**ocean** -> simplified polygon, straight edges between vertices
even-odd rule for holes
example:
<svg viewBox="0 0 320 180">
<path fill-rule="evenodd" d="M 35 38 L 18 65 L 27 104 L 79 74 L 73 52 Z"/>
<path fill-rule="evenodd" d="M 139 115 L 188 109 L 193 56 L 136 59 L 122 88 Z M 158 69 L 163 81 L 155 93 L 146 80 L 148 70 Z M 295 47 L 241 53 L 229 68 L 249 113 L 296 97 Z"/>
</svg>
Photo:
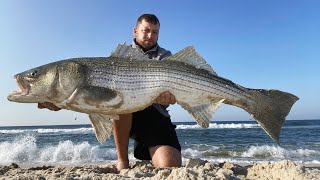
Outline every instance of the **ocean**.
<svg viewBox="0 0 320 180">
<path fill-rule="evenodd" d="M 278 161 L 286 159 L 301 163 L 310 164 L 320 164 L 320 120 L 286 120 L 282 130 L 280 140 L 281 146 L 277 145 L 262 129 L 254 120 L 250 121 L 217 121 L 210 124 L 209 128 L 205 129 L 201 128 L 194 122 L 174 122 L 177 126 L 177 132 L 180 143 L 182 147 L 182 154 L 184 163 L 191 158 L 199 158 L 215 163 L 226 161 L 239 164 L 245 164 L 264 161 Z M 6 165 L 12 163 L 16 163 L 20 165 L 75 165 L 94 164 L 115 163 L 117 158 L 113 136 L 103 144 L 99 144 L 95 137 L 91 125 L 59 125 L 57 126 L 30 126 L 0 127 L 0 165 Z M 137 161 L 133 156 L 133 140 L 130 140 L 129 149 L 129 157 L 130 161 Z"/>
</svg>

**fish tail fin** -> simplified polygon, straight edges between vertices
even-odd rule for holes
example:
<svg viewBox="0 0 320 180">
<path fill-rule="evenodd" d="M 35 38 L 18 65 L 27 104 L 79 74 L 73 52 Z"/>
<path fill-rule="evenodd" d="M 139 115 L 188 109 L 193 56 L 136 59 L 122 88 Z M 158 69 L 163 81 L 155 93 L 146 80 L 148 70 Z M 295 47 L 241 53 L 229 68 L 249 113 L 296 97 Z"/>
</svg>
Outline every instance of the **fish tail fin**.
<svg viewBox="0 0 320 180">
<path fill-rule="evenodd" d="M 253 115 L 253 118 L 257 120 L 257 121 L 269 136 L 279 144 L 279 138 L 282 126 L 285 120 L 285 118 L 289 113 L 293 105 L 299 98 L 295 95 L 277 90 L 252 89 L 249 89 L 249 92 L 252 96 L 253 100 L 253 104 L 247 109 L 249 113 Z"/>
</svg>

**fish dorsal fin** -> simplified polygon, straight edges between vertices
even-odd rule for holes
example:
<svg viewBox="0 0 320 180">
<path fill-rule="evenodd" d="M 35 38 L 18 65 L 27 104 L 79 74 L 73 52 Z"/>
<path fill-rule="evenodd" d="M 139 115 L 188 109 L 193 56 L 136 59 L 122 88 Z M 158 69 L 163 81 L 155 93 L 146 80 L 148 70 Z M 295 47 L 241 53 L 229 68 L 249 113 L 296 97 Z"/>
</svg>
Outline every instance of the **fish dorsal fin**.
<svg viewBox="0 0 320 180">
<path fill-rule="evenodd" d="M 206 104 L 203 104 L 191 106 L 187 105 L 188 106 L 182 106 L 183 108 L 187 110 L 189 114 L 191 114 L 196 121 L 198 125 L 199 125 L 204 128 L 208 128 L 213 115 L 215 112 L 220 106 L 225 99 L 213 99 L 215 100 L 210 100 L 212 101 Z"/>
<path fill-rule="evenodd" d="M 120 118 L 116 115 L 95 114 L 89 114 L 89 118 L 90 120 L 96 136 L 97 140 L 102 144 L 111 136 L 113 129 L 113 120 L 118 119 Z"/>
<path fill-rule="evenodd" d="M 166 60 L 170 60 L 183 62 L 198 68 L 201 69 L 207 70 L 208 71 L 215 75 L 217 75 L 217 74 L 209 64 L 198 54 L 192 46 L 188 46 L 175 54 L 174 55 L 167 58 L 166 59 Z"/>
<path fill-rule="evenodd" d="M 118 44 L 115 51 L 113 52 L 112 53 L 110 57 L 125 58 L 127 58 L 135 60 L 151 60 L 137 48 L 133 48 L 132 46 L 128 45 L 125 43 L 121 44 Z"/>
</svg>

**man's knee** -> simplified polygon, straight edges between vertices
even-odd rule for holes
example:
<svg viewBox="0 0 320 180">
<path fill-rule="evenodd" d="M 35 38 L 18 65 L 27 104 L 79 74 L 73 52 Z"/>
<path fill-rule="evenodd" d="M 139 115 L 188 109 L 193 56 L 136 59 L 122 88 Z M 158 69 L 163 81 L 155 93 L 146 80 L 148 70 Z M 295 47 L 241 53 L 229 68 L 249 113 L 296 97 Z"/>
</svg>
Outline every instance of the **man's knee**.
<svg viewBox="0 0 320 180">
<path fill-rule="evenodd" d="M 152 160 L 153 165 L 157 167 L 180 167 L 182 163 L 181 154 L 176 148 L 166 145 L 158 145 L 160 146 L 150 147 L 149 149 Z"/>
</svg>

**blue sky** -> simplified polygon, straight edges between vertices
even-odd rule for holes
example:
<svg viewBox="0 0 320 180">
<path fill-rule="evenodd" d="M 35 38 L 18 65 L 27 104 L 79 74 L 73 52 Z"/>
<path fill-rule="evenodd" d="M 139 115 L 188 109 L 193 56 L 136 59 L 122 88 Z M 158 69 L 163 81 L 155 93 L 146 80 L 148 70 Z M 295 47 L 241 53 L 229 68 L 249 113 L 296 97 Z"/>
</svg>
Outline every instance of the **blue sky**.
<svg viewBox="0 0 320 180">
<path fill-rule="evenodd" d="M 51 62 L 72 57 L 108 56 L 118 43 L 131 42 L 133 37 L 132 31 L 138 16 L 144 13 L 152 13 L 157 15 L 161 23 L 159 44 L 174 53 L 187 46 L 192 45 L 201 54 L 220 76 L 227 78 L 243 86 L 251 88 L 278 89 L 296 94 L 300 99 L 293 107 L 287 119 L 320 119 L 320 79 L 320 2 L 315 0 L 294 1 L 263 0 L 259 1 L 253 0 L 216 0 L 203 2 L 195 1 L 149 1 L 145 0 L 137 1 L 108 1 L 62 0 L 50 1 L 32 0 L 26 1 L 20 0 L 1 0 L 0 5 L 0 56 L 1 62 L 0 79 L 1 83 L 0 94 L 0 126 L 21 125 L 32 125 L 89 123 L 87 116 L 79 113 L 64 110 L 57 112 L 37 109 L 36 104 L 20 104 L 7 101 L 7 95 L 17 88 L 13 75 L 28 69 Z M 223 105 L 214 116 L 213 120 L 246 120 L 251 119 L 250 115 L 239 108 Z M 173 121 L 193 121 L 186 111 L 175 105 L 170 108 Z"/>
</svg>

